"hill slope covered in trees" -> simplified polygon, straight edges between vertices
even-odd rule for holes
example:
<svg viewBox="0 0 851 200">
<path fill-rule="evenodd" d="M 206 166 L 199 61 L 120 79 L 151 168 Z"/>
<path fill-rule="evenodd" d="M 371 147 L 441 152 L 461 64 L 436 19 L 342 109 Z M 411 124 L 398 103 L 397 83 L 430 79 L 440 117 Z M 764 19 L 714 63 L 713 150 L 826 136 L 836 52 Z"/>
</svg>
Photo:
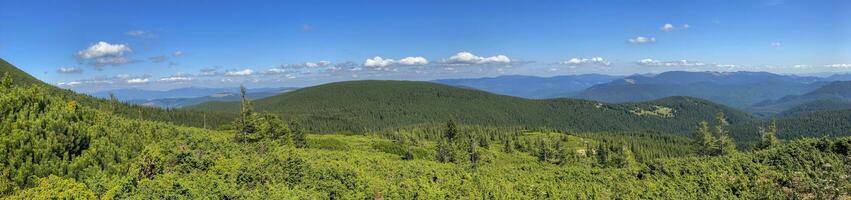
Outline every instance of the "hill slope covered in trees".
<svg viewBox="0 0 851 200">
<path fill-rule="evenodd" d="M 790 95 L 774 100 L 767 101 L 756 104 L 748 109 L 756 112 L 774 114 L 778 113 L 784 116 L 817 111 L 839 109 L 844 109 L 851 105 L 851 81 L 835 81 L 804 94 L 798 95 Z"/>
<path fill-rule="evenodd" d="M 129 118 L 149 120 L 172 123 L 183 125 L 198 127 L 211 127 L 228 122 L 234 118 L 233 114 L 218 112 L 203 112 L 187 110 L 165 109 L 153 108 L 144 106 L 132 105 L 121 103 L 114 99 L 110 100 L 96 98 L 91 96 L 76 93 L 72 91 L 56 87 L 43 82 L 28 74 L 2 59 L 0 59 L 0 77 L 7 73 L 15 86 L 38 86 L 43 87 L 50 91 L 52 95 L 59 96 L 65 99 L 72 99 L 80 104 Z"/>
<path fill-rule="evenodd" d="M 665 148 L 660 137 L 657 145 L 633 145 L 632 139 L 619 143 L 559 133 L 505 133 L 489 135 L 476 129 L 455 128 L 449 123 L 445 129 L 446 137 L 437 141 L 417 138 L 415 134 L 400 133 L 399 137 L 390 139 L 359 135 L 311 135 L 301 146 L 294 137 L 299 128 L 258 123 L 253 130 L 266 134 L 255 140 L 240 140 L 244 127 L 237 131 L 220 131 L 183 127 L 165 123 L 124 118 L 55 96 L 45 87 L 22 87 L 0 84 L 0 145 L 4 150 L 0 154 L 0 197 L 12 199 L 366 199 L 449 199 L 472 198 L 517 199 L 758 199 L 810 198 L 821 199 L 844 199 L 851 193 L 850 175 L 851 138 L 808 139 L 773 145 L 751 152 L 729 152 L 722 156 L 701 156 L 685 154 L 670 158 L 652 156 L 639 160 L 634 153 L 645 147 Z M 688 143 L 674 139 L 672 149 L 687 149 Z"/>
<path fill-rule="evenodd" d="M 722 104 L 738 108 L 746 108 L 756 103 L 789 95 L 806 93 L 820 86 L 825 83 L 815 83 L 821 79 L 814 77 L 804 77 L 780 75 L 764 72 L 696 72 L 673 71 L 650 75 L 633 75 L 604 84 L 596 85 L 581 92 L 573 97 L 614 103 L 643 101 L 673 96 L 691 96 L 710 100 Z"/>
<path fill-rule="evenodd" d="M 609 104 L 586 100 L 562 99 L 532 100 L 493 94 L 476 90 L 465 89 L 427 82 L 403 81 L 348 81 L 328 84 L 305 88 L 255 101 L 257 110 L 277 113 L 283 116 L 301 121 L 312 130 L 320 132 L 350 131 L 358 132 L 393 129 L 410 125 L 442 123 L 453 118 L 462 124 L 500 126 L 523 126 L 529 128 L 546 128 L 579 132 L 608 131 L 659 131 L 675 133 L 689 133 L 698 122 L 711 119 L 719 112 L 726 113 L 732 123 L 736 123 L 754 120 L 748 115 L 730 108 L 699 99 L 687 97 L 673 97 L 641 103 L 617 104 Z M 212 102 L 190 107 L 190 109 L 217 110 L 236 113 L 239 109 L 239 103 Z"/>
</svg>

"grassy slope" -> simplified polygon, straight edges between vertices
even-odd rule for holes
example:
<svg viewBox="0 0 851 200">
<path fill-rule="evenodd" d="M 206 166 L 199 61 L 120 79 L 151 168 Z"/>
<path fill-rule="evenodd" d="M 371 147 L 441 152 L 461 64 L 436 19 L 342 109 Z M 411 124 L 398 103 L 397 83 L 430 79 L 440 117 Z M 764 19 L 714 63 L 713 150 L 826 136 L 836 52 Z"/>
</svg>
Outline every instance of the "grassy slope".
<svg viewBox="0 0 851 200">
<path fill-rule="evenodd" d="M 171 110 L 132 105 L 122 103 L 114 104 L 107 100 L 101 99 L 83 94 L 79 94 L 69 90 L 59 88 L 41 81 L 14 66 L 1 58 L 0 59 L 0 76 L 8 72 L 13 81 L 13 84 L 20 86 L 27 86 L 34 85 L 44 87 L 51 91 L 51 93 L 62 98 L 76 101 L 84 105 L 101 110 L 111 112 L 129 118 L 142 119 L 173 123 L 181 125 L 200 127 L 211 127 L 231 121 L 235 115 L 229 113 L 217 112 L 206 112 L 179 110 Z"/>
<path fill-rule="evenodd" d="M 596 131 L 648 130 L 681 133 L 689 132 L 699 120 L 710 120 L 717 112 L 726 112 L 733 123 L 753 120 L 747 114 L 700 99 L 685 97 L 673 97 L 642 103 L 618 104 L 608 104 L 585 100 L 565 99 L 531 100 L 425 82 L 403 81 L 348 81 L 328 84 L 301 89 L 287 93 L 254 101 L 256 110 L 279 113 L 286 117 L 297 118 L 303 121 L 316 131 L 324 132 L 345 131 L 379 130 L 414 124 L 431 123 L 442 123 L 452 118 L 465 124 L 508 126 L 524 126 L 532 128 L 544 127 L 577 132 Z M 211 102 L 192 107 L 189 109 L 214 110 L 238 112 L 239 103 Z M 640 116 L 629 111 L 638 109 L 645 110 L 653 110 L 655 105 L 673 109 L 673 117 L 646 115 Z"/>
</svg>

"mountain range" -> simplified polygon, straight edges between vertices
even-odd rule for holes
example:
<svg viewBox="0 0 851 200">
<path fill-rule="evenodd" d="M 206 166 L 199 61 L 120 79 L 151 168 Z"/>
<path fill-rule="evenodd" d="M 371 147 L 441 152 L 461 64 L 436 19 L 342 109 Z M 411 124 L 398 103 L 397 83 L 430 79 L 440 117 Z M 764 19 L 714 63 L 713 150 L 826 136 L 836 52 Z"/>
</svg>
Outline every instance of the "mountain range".
<svg viewBox="0 0 851 200">
<path fill-rule="evenodd" d="M 544 77 L 513 75 L 483 78 L 461 79 L 443 79 L 431 81 L 434 82 L 453 86 L 470 88 L 487 91 L 492 93 L 534 99 L 538 99 L 558 97 L 567 97 L 572 96 L 581 91 L 595 85 L 607 83 L 623 77 L 597 74 L 585 74 L 583 75 L 575 75 Z"/>
</svg>

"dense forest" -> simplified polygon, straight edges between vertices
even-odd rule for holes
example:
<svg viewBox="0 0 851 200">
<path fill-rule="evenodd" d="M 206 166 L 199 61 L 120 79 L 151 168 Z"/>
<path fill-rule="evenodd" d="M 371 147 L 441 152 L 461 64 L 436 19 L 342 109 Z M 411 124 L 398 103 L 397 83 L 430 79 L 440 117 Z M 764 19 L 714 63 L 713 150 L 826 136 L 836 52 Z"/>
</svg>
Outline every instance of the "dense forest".
<svg viewBox="0 0 851 200">
<path fill-rule="evenodd" d="M 347 81 L 316 86 L 285 93 L 256 101 L 256 109 L 279 114 L 286 118 L 302 122 L 310 131 L 326 133 L 343 131 L 355 132 L 395 130 L 401 127 L 419 124 L 429 124 L 436 125 L 451 119 L 456 120 L 459 124 L 497 126 L 522 126 L 530 129 L 541 128 L 549 128 L 569 132 L 658 131 L 682 134 L 687 134 L 698 122 L 711 119 L 718 112 L 725 113 L 733 124 L 751 121 L 755 119 L 742 112 L 704 100 L 688 97 L 673 97 L 641 103 L 609 104 L 592 101 L 572 99 L 560 99 L 532 100 L 493 94 L 476 90 L 458 88 L 434 83 L 410 81 Z M 234 113 L 238 112 L 240 107 L 239 103 L 229 102 L 212 102 L 190 107 L 194 110 L 224 111 Z"/>
<path fill-rule="evenodd" d="M 438 126 L 410 126 L 407 130 L 358 134 L 310 134 L 298 123 L 255 109 L 252 101 L 244 99 L 228 130 L 211 130 L 125 116 L 78 103 L 75 99 L 51 94 L 53 89 L 38 85 L 18 86 L 7 75 L 0 85 L 0 155 L 2 164 L 0 194 L 10 199 L 363 199 L 456 199 L 461 198 L 490 199 L 569 198 L 592 199 L 698 199 L 765 198 L 840 199 L 850 197 L 851 137 L 804 139 L 785 142 L 776 139 L 776 128 L 766 127 L 760 131 L 759 148 L 743 152 L 735 148 L 735 141 L 730 138 L 728 119 L 722 112 L 693 129 L 692 135 L 653 133 L 561 132 L 557 130 L 462 125 L 450 120 Z"/>
<path fill-rule="evenodd" d="M 0 59 L 0 75 L 8 74 L 13 84 L 19 86 L 41 86 L 50 91 L 51 95 L 75 101 L 79 104 L 118 115 L 127 118 L 158 121 L 180 125 L 198 127 L 211 127 L 231 121 L 236 115 L 220 112 L 202 112 L 189 110 L 171 109 L 161 109 L 137 105 L 132 105 L 120 102 L 114 98 L 106 99 L 101 99 L 52 86 L 37 79 L 15 67 L 1 58 Z"/>
</svg>

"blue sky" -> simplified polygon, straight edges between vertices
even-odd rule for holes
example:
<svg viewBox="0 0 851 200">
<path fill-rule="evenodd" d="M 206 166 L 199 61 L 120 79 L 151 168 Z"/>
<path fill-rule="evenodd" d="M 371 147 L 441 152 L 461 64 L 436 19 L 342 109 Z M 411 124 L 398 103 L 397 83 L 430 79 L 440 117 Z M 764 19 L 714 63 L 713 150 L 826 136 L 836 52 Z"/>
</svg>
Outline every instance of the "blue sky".
<svg viewBox="0 0 851 200">
<path fill-rule="evenodd" d="M 708 71 L 763 71 L 799 74 L 851 72 L 851 4 L 847 1 L 455 1 L 86 1 L 0 1 L 0 57 L 47 82 L 80 91 L 91 91 L 127 87 L 162 89 L 192 86 L 220 87 L 244 84 L 250 87 L 304 86 L 342 80 L 375 79 L 429 80 L 443 78 L 479 77 L 515 74 L 545 76 L 592 73 L 613 74 L 654 73 L 675 70 Z"/>
</svg>

